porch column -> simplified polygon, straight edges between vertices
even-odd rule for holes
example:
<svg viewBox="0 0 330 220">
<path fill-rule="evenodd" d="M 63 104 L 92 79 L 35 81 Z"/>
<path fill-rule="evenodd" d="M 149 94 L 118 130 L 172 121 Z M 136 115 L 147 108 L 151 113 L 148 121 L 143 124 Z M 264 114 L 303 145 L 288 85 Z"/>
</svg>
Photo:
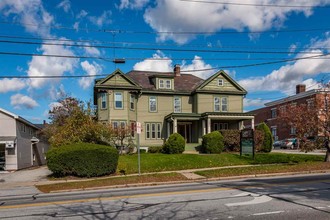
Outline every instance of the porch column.
<svg viewBox="0 0 330 220">
<path fill-rule="evenodd" d="M 173 133 L 177 133 L 177 120 L 175 117 L 173 120 Z"/>
<path fill-rule="evenodd" d="M 211 131 L 211 118 L 208 117 L 207 120 L 207 133 L 210 133 Z"/>
<path fill-rule="evenodd" d="M 254 119 L 255 118 L 251 119 L 251 127 L 254 131 L 254 125 L 255 127 L 254 123 Z"/>
<path fill-rule="evenodd" d="M 202 135 L 204 136 L 206 133 L 206 123 L 205 125 L 206 122 L 204 118 L 202 121 Z"/>
<path fill-rule="evenodd" d="M 170 122 L 167 122 L 167 138 L 169 138 L 170 134 Z"/>
<path fill-rule="evenodd" d="M 243 130 L 244 128 L 244 121 L 239 121 L 239 125 L 238 123 L 239 127 L 239 130 Z"/>
</svg>

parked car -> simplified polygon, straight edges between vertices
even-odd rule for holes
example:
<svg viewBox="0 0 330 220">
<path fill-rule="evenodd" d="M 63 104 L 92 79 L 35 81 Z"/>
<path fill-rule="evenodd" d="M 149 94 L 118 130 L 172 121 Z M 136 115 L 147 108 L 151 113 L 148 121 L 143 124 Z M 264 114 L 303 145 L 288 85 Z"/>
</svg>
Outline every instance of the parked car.
<svg viewBox="0 0 330 220">
<path fill-rule="evenodd" d="M 285 139 L 283 145 L 282 144 L 281 148 L 290 149 L 296 149 L 298 146 L 298 142 L 296 138 L 287 138 L 289 139 Z"/>
<path fill-rule="evenodd" d="M 275 141 L 273 144 L 273 148 L 282 148 L 283 145 L 284 147 L 285 141 L 283 140 L 277 140 L 279 141 Z"/>
</svg>

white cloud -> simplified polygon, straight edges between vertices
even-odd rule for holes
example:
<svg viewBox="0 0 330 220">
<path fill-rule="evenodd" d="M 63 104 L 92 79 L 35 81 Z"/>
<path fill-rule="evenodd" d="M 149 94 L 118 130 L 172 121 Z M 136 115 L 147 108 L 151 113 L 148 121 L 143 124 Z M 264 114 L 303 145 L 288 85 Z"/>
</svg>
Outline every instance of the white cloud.
<svg viewBox="0 0 330 220">
<path fill-rule="evenodd" d="M 193 71 L 191 72 L 187 72 L 203 79 L 205 79 L 209 77 L 215 73 L 215 70 L 213 70 L 211 65 L 210 64 L 206 64 L 199 56 L 195 56 L 191 64 L 188 65 L 184 62 L 181 68 L 182 71 Z M 194 71 L 196 70 L 202 70 L 204 71 Z M 204 70 L 205 68 L 207 70 Z M 209 69 L 211 70 L 208 70 Z"/>
<path fill-rule="evenodd" d="M 16 109 L 20 109 L 24 108 L 28 109 L 32 109 L 40 105 L 35 101 L 35 100 L 28 96 L 20 94 L 16 94 L 16 95 L 11 96 L 11 105 Z"/>
<path fill-rule="evenodd" d="M 65 89 L 63 84 L 62 83 L 59 87 L 57 86 L 52 85 L 48 92 L 50 94 L 48 94 L 51 100 L 57 100 L 61 98 L 65 97 L 66 93 Z"/>
<path fill-rule="evenodd" d="M 55 57 L 33 57 L 29 64 L 29 68 L 27 72 L 29 76 L 62 76 L 66 72 L 73 72 L 75 66 L 77 65 L 78 59 L 74 59 Z M 70 56 L 74 56 L 74 54 L 69 48 L 61 46 L 57 46 L 55 47 L 47 45 L 42 45 L 40 49 L 44 55 L 51 54 L 57 54 Z M 31 79 L 30 80 L 30 88 L 40 88 L 50 83 L 56 83 L 60 81 L 60 79 L 52 78 L 53 79 L 40 78 Z"/>
<path fill-rule="evenodd" d="M 289 48 L 289 55 L 291 55 L 296 51 L 297 47 L 297 45 L 295 44 L 291 44 Z"/>
<path fill-rule="evenodd" d="M 172 60 L 164 55 L 161 51 L 158 50 L 157 53 L 153 54 L 152 59 L 147 59 L 143 61 L 136 63 L 133 67 L 134 70 L 148 71 L 163 72 L 169 72 L 173 71 L 172 64 Z M 156 60 L 151 60 L 154 59 Z"/>
<path fill-rule="evenodd" d="M 261 7 L 254 7 L 224 4 L 212 4 L 193 2 L 179 1 L 157 0 L 154 7 L 148 7 L 145 12 L 144 17 L 145 22 L 149 24 L 153 29 L 159 32 L 167 32 L 158 35 L 158 41 L 172 40 L 178 43 L 183 44 L 196 37 L 190 34 L 189 35 L 168 33 L 177 31 L 184 32 L 213 32 L 220 31 L 224 29 L 232 29 L 238 31 L 248 30 L 253 31 L 262 31 L 270 29 L 274 27 L 277 28 L 281 27 L 291 13 L 302 13 L 306 16 L 312 15 L 312 8 L 304 7 L 269 7 L 265 6 Z M 249 4 L 274 4 L 274 0 L 248 0 Z M 312 4 L 316 6 L 329 4 L 330 0 L 313 0 Z M 304 6 L 310 5 L 312 1 L 295 1 L 291 4 Z M 281 5 L 286 5 L 289 3 L 285 0 L 280 0 L 275 3 Z M 235 1 L 235 3 L 247 3 L 246 1 Z M 221 2 L 233 2 L 230 0 L 224 0 Z"/>
<path fill-rule="evenodd" d="M 119 7 L 119 9 L 141 9 L 148 4 L 149 0 L 121 0 Z"/>
<path fill-rule="evenodd" d="M 50 30 L 50 25 L 53 24 L 54 20 L 53 16 L 48 13 L 44 8 L 41 0 L 0 0 L 0 13 L 7 17 L 14 14 L 14 19 L 18 22 L 22 23 L 22 24 L 28 32 L 34 33 L 43 36 L 49 36 Z"/>
<path fill-rule="evenodd" d="M 85 62 L 81 62 L 81 66 L 83 70 L 87 73 L 88 76 L 93 76 L 101 73 L 102 69 L 100 65 L 95 62 L 91 63 L 87 62 L 89 61 L 83 61 Z M 86 77 L 79 80 L 79 85 L 84 89 L 85 89 L 89 88 L 92 84 L 95 78 L 96 77 Z"/>
<path fill-rule="evenodd" d="M 87 46 L 83 48 L 85 49 L 84 50 L 86 54 L 86 55 L 99 56 L 100 56 L 101 53 L 100 50 L 96 49 L 98 48 L 93 47 L 92 48 L 90 43 L 84 43 L 83 45 Z"/>
<path fill-rule="evenodd" d="M 165 72 L 173 72 L 173 61 L 163 53 L 162 52 L 158 50 L 157 53 L 153 54 L 152 58 L 136 63 L 133 67 L 134 70 L 146 71 Z M 205 79 L 209 77 L 216 72 L 214 71 L 216 70 L 207 70 L 212 68 L 211 64 L 206 64 L 202 59 L 201 57 L 197 56 L 195 56 L 191 63 L 192 64 L 187 64 L 184 60 L 180 65 L 182 74 L 190 74 L 195 75 L 198 77 Z M 196 71 L 198 70 L 205 70 L 203 71 Z"/>
<path fill-rule="evenodd" d="M 89 16 L 88 19 L 94 24 L 99 27 L 103 27 L 104 25 L 111 24 L 112 22 L 111 18 L 110 18 L 112 14 L 112 12 L 108 10 L 109 11 L 104 11 L 101 16 L 97 17 L 98 16 Z"/>
<path fill-rule="evenodd" d="M 58 4 L 57 7 L 57 8 L 61 8 L 65 11 L 64 12 L 68 13 L 71 7 L 71 5 L 70 0 L 64 0 Z"/>
<path fill-rule="evenodd" d="M 267 100 L 258 98 L 254 99 L 252 99 L 244 98 L 243 102 L 245 103 L 243 104 L 244 108 L 248 107 L 252 107 L 256 108 L 259 107 L 263 107 L 265 103 L 267 103 L 273 100 Z"/>
<path fill-rule="evenodd" d="M 1 80 L 0 81 L 0 93 L 4 93 L 12 91 L 18 91 L 26 87 L 26 82 L 22 80 L 15 78 L 11 79 L 5 78 Z"/>
<path fill-rule="evenodd" d="M 86 17 L 88 14 L 89 13 L 84 10 L 79 11 L 81 12 L 75 17 L 78 19 Z"/>
<path fill-rule="evenodd" d="M 308 83 L 311 85 L 316 83 L 314 80 L 312 83 L 311 78 L 323 73 L 330 73 L 330 64 L 327 59 L 315 59 L 304 59 L 298 60 L 291 64 L 287 64 L 272 72 L 262 77 L 253 77 L 245 79 L 239 81 L 240 86 L 241 85 L 249 91 L 281 91 L 287 94 L 294 94 L 295 85 L 303 82 Z M 309 47 L 312 48 L 330 48 L 330 38 L 328 38 L 324 40 L 319 40 L 312 43 Z M 312 49 L 308 49 L 304 52 L 308 53 L 298 57 L 302 58 L 304 57 L 315 56 L 315 53 L 319 53 L 324 54 L 330 51 L 324 51 Z M 321 58 L 330 58 L 330 56 L 325 56 Z M 303 81 L 308 78 L 310 80 Z"/>
</svg>

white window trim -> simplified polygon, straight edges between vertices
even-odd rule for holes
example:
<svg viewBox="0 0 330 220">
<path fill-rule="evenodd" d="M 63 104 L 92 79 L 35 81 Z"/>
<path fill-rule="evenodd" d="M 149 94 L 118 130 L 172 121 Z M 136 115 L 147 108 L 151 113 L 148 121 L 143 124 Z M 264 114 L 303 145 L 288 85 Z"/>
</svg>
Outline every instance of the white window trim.
<svg viewBox="0 0 330 220">
<path fill-rule="evenodd" d="M 153 112 L 157 112 L 158 108 L 157 110 L 157 97 L 155 96 L 149 96 L 148 102 L 150 103 L 148 103 L 149 107 L 149 112 Z M 151 98 L 155 98 L 155 110 L 153 111 L 151 109 L 151 100 L 150 102 Z"/>
<path fill-rule="evenodd" d="M 220 112 L 221 110 L 221 98 L 217 96 L 215 96 L 213 101 L 214 107 L 214 112 Z M 219 106 L 219 110 L 216 110 L 216 106 Z M 218 99 L 218 103 L 216 105 L 216 99 Z"/>
<path fill-rule="evenodd" d="M 101 93 L 101 109 L 107 109 L 107 97 L 106 93 Z M 105 107 L 103 107 L 103 103 L 105 103 Z"/>
<path fill-rule="evenodd" d="M 213 108 L 214 112 L 228 112 L 228 105 L 229 107 L 228 101 L 228 97 L 214 96 L 213 102 L 214 110 Z M 219 101 L 218 105 L 217 103 L 216 105 L 216 101 L 214 100 L 218 99 Z M 223 106 L 227 106 L 226 107 L 226 110 L 223 110 Z M 216 106 L 219 106 L 219 110 L 216 110 Z M 224 105 L 223 100 L 226 100 L 226 104 Z"/>
<path fill-rule="evenodd" d="M 124 109 L 124 97 L 123 92 L 115 92 L 114 95 L 114 108 L 117 109 Z M 121 94 L 121 107 L 117 107 L 116 104 L 117 100 L 116 99 L 116 94 Z"/>
<path fill-rule="evenodd" d="M 228 112 L 228 97 L 221 97 L 221 112 Z M 227 110 L 223 110 L 224 103 L 223 102 L 224 98 L 226 101 L 226 105 L 225 103 L 226 109 Z"/>
<path fill-rule="evenodd" d="M 158 85 L 159 89 L 172 89 L 172 81 L 168 79 L 159 79 L 159 83 Z"/>
<path fill-rule="evenodd" d="M 218 86 L 224 86 L 224 82 L 223 79 L 218 79 Z"/>
<path fill-rule="evenodd" d="M 147 140 L 160 140 L 161 138 L 162 126 L 160 122 L 149 122 L 145 123 L 146 128 L 146 132 L 145 137 Z M 153 132 L 153 125 L 155 129 L 154 131 L 155 133 L 155 137 L 152 136 Z M 149 138 L 148 136 L 149 134 Z"/>
<path fill-rule="evenodd" d="M 182 101 L 181 97 L 177 96 L 175 96 L 174 99 L 174 104 L 173 102 L 174 106 L 174 113 L 181 113 L 182 111 Z M 179 110 L 176 110 L 176 99 L 180 100 L 179 101 Z"/>
</svg>

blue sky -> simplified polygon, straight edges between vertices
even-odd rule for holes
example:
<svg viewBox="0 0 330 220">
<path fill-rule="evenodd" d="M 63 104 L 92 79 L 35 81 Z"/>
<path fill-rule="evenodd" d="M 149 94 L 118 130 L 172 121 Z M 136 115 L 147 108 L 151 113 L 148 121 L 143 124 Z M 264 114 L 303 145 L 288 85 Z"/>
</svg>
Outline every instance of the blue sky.
<svg viewBox="0 0 330 220">
<path fill-rule="evenodd" d="M 73 0 L 0 0 L 0 107 L 17 114 L 35 123 L 39 123 L 48 118 L 47 112 L 64 93 L 78 98 L 83 101 L 91 100 L 93 95 L 93 82 L 96 77 L 80 78 L 66 78 L 62 76 L 73 76 L 109 74 L 119 67 L 124 73 L 133 70 L 172 71 L 174 64 L 180 64 L 182 70 L 206 79 L 220 69 L 225 70 L 249 92 L 243 103 L 245 111 L 261 107 L 267 102 L 294 94 L 296 84 L 305 83 L 308 90 L 317 88 L 320 81 L 329 82 L 330 63 L 327 55 L 330 48 L 330 27 L 328 23 L 328 15 L 330 11 L 330 0 L 299 1 L 271 0 L 214 0 L 210 1 L 180 0 L 95 0 L 91 1 Z M 111 61 L 116 58 L 126 58 L 126 64 L 115 64 Z M 36 77 L 59 76 L 63 78 L 32 78 Z M 274 63 L 274 61 L 291 60 L 291 61 Z M 68 57 L 55 57 L 51 55 L 59 55 Z"/>
</svg>

